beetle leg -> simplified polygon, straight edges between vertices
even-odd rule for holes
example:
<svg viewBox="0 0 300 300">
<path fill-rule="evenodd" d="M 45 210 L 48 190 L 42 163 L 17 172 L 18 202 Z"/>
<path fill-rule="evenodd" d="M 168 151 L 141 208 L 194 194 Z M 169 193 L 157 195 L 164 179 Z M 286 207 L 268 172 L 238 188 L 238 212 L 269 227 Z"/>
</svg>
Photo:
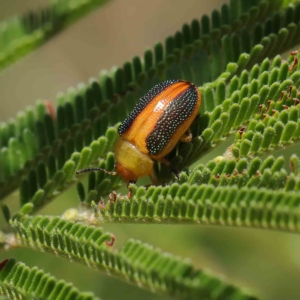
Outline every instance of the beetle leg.
<svg viewBox="0 0 300 300">
<path fill-rule="evenodd" d="M 179 178 L 179 171 L 171 167 L 171 163 L 167 160 L 165 158 L 161 158 L 160 157 L 159 162 L 165 165 L 170 168 L 171 172 L 178 178 Z"/>
<path fill-rule="evenodd" d="M 190 142 L 192 139 L 192 135 L 190 127 L 187 132 L 183 134 L 179 140 L 182 142 Z"/>
<path fill-rule="evenodd" d="M 150 178 L 153 185 L 157 185 L 158 183 L 158 182 L 157 178 L 153 169 L 152 170 L 152 171 L 149 175 Z"/>
<path fill-rule="evenodd" d="M 158 161 L 164 165 L 168 166 L 169 167 L 170 167 L 170 163 L 167 159 L 163 157 L 163 158 L 158 159 Z"/>
</svg>

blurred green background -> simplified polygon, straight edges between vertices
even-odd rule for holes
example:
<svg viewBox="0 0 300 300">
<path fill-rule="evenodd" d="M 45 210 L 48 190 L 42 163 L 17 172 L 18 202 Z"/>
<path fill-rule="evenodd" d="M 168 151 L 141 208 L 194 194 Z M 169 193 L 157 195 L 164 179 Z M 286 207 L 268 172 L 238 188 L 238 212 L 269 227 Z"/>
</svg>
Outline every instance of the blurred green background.
<svg viewBox="0 0 300 300">
<path fill-rule="evenodd" d="M 194 18 L 199 18 L 205 13 L 209 13 L 226 1 L 218 0 L 203 1 L 195 0 L 154 0 L 150 1 L 136 0 L 114 0 L 101 7 L 64 31 L 14 65 L 0 73 L 0 121 L 6 121 L 28 105 L 32 105 L 38 99 L 47 99 L 56 104 L 55 95 L 80 82 L 87 82 L 90 77 L 96 77 L 101 69 L 109 69 L 130 59 L 135 55 L 141 55 L 146 48 L 174 33 L 186 22 L 188 23 Z M 229 282 L 246 287 L 251 292 L 265 299 L 300 299 L 300 259 L 298 254 L 300 247 L 300 237 L 292 234 L 262 230 L 227 228 L 191 225 L 140 225 L 104 224 L 104 229 L 114 233 L 117 239 L 115 247 L 120 248 L 128 238 L 136 238 L 177 255 L 190 258 L 197 268 L 209 269 L 214 273 L 222 276 Z M 14 257 L 31 266 L 38 266 L 58 277 L 73 282 L 79 289 L 93 291 L 104 300 L 123 299 L 167 299 L 166 297 L 154 295 L 88 268 L 48 254 L 25 249 L 18 249 L 0 253 L 0 261 L 8 257 Z M 49 0 L 0 0 L 0 20 L 18 13 L 44 6 Z M 72 188 L 41 211 L 42 214 L 60 214 L 66 209 L 78 204 L 76 190 Z M 293 153 L 299 153 L 299 146 L 276 154 L 289 156 Z M 214 156 L 223 152 L 226 144 L 201 160 L 206 161 Z M 8 198 L 10 206 L 17 204 L 18 196 L 17 192 Z M 4 225 L 1 218 L 0 225 Z"/>
</svg>

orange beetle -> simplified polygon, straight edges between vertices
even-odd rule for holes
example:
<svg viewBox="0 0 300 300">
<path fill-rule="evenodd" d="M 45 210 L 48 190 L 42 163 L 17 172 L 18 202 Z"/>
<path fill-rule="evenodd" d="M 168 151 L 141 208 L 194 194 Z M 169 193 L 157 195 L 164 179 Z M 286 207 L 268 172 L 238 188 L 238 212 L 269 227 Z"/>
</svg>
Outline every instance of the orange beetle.
<svg viewBox="0 0 300 300">
<path fill-rule="evenodd" d="M 198 88 L 192 83 L 182 80 L 167 80 L 156 85 L 147 92 L 134 107 L 132 111 L 121 124 L 118 130 L 119 138 L 115 145 L 116 172 L 106 172 L 114 175 L 117 173 L 128 185 L 137 181 L 139 177 L 150 176 L 153 184 L 157 183 L 153 168 L 154 161 L 158 161 L 169 166 L 169 162 L 165 161 L 165 156 L 174 148 L 178 141 L 187 142 L 191 141 L 192 137 L 192 133 L 187 133 L 200 108 L 201 100 L 201 95 Z M 77 174 L 93 170 L 105 170 L 97 168 L 89 168 L 77 171 Z M 130 189 L 127 197 L 131 197 Z"/>
</svg>

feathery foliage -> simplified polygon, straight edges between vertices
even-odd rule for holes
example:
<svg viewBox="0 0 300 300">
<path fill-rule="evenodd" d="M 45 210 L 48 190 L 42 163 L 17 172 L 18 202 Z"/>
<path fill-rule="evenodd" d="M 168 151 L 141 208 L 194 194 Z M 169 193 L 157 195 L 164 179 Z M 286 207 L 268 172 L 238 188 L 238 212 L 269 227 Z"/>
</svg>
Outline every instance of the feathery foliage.
<svg viewBox="0 0 300 300">
<path fill-rule="evenodd" d="M 48 217 L 24 217 L 19 220 L 12 221 L 12 228 L 17 232 L 16 243 L 20 242 L 27 247 L 35 247 L 65 257 L 69 257 L 72 261 L 76 261 L 109 273 L 131 283 L 141 285 L 145 288 L 158 292 L 167 294 L 184 299 L 214 298 L 218 299 L 254 299 L 245 295 L 238 289 L 230 285 L 228 285 L 204 271 L 195 270 L 190 262 L 178 258 L 135 240 L 129 240 L 120 251 L 113 251 L 107 247 L 111 239 L 111 234 L 103 233 L 101 229 L 97 229 L 77 223 L 63 220 L 58 217 L 51 219 Z M 211 290 L 211 285 L 214 285 L 214 291 Z"/>
<path fill-rule="evenodd" d="M 164 48 L 162 43 L 157 44 L 153 51 L 147 50 L 144 56 L 144 63 L 136 56 L 131 63 L 125 63 L 123 67 L 115 70 L 111 76 L 107 73 L 101 72 L 99 80 L 93 79 L 86 85 L 80 84 L 77 89 L 70 88 L 67 94 L 59 94 L 58 99 L 60 104 L 57 108 L 55 116 L 50 116 L 42 105 L 38 106 L 40 112 L 30 111 L 30 116 L 40 116 L 32 129 L 23 126 L 27 118 L 23 114 L 21 125 L 13 121 L 9 124 L 3 124 L 0 131 L 2 152 L 0 162 L 4 163 L 13 156 L 17 161 L 12 169 L 11 164 L 2 179 L 0 198 L 3 198 L 19 185 L 22 175 L 29 173 L 32 168 L 37 169 L 39 162 L 50 160 L 51 153 L 56 156 L 58 144 L 64 148 L 71 144 L 77 145 L 77 151 L 81 151 L 84 146 L 89 146 L 91 139 L 82 137 L 90 137 L 97 138 L 105 133 L 107 126 L 111 126 L 123 120 L 141 96 L 151 87 L 162 80 L 178 78 L 189 80 L 198 85 L 217 79 L 221 75 L 229 79 L 267 56 L 273 56 L 271 49 L 283 51 L 299 42 L 296 12 L 300 3 L 274 15 L 266 25 L 265 17 L 278 6 L 278 2 L 268 1 L 254 2 L 245 6 L 234 0 L 231 7 L 240 7 L 236 10 L 226 5 L 222 6 L 221 12 L 213 12 L 210 21 L 205 15 L 200 21 L 194 20 L 190 26 L 183 25 L 182 32 L 166 39 Z M 227 62 L 237 62 L 237 66 L 228 70 Z M 247 47 L 243 46 L 245 34 L 248 42 L 252 39 L 252 44 Z M 292 14 L 294 18 L 288 22 L 283 21 Z M 227 24 L 229 19 L 236 20 L 233 25 Z M 32 150 L 23 152 L 17 149 L 28 149 Z M 228 18 L 232 14 L 238 19 Z M 229 31 L 222 31 L 229 26 Z M 236 55 L 231 55 L 233 48 Z M 242 54 L 245 50 L 249 55 Z M 244 28 L 243 33 L 238 30 Z M 225 60 L 220 63 L 220 58 Z M 65 148 L 61 152 L 67 152 Z M 219 18 L 223 23 L 218 22 Z M 283 38 L 286 42 L 282 43 Z"/>
<path fill-rule="evenodd" d="M 68 25 L 80 18 L 98 6 L 106 2 L 106 0 L 54 0 L 48 7 L 35 11 L 31 11 L 23 15 L 18 15 L 12 18 L 5 20 L 0 23 L 0 70 L 4 69 L 45 42 L 54 35 L 63 29 Z"/>
<path fill-rule="evenodd" d="M 286 60 L 279 55 L 300 42 L 300 1 L 270 0 L 253 1 L 231 0 L 230 5 L 224 4 L 219 11 L 215 10 L 210 15 L 183 25 L 182 29 L 144 53 L 143 58 L 137 57 L 110 72 L 102 71 L 98 77 L 58 95 L 59 106 L 55 109 L 50 103 L 38 101 L 36 106 L 18 114 L 16 119 L 0 125 L 0 201 L 18 187 L 20 191 L 20 210 L 11 213 L 8 200 L 1 208 L 7 224 L 0 233 L 0 250 L 18 247 L 24 247 L 57 255 L 88 266 L 155 293 L 182 299 L 255 299 L 237 287 L 194 267 L 191 262 L 162 251 L 136 240 L 129 239 L 120 250 L 113 249 L 115 237 L 99 228 L 104 222 L 123 223 L 193 224 L 259 228 L 299 233 L 300 153 L 275 158 L 275 150 L 290 148 L 298 144 L 300 137 L 299 105 L 300 53 L 294 50 Z M 114 192 L 121 184 L 120 178 L 101 173 L 89 173 L 87 188 L 74 173 L 79 169 L 94 165 L 112 171 L 115 163 L 113 149 L 119 124 L 128 114 L 141 96 L 153 85 L 164 80 L 177 78 L 191 81 L 199 87 L 202 95 L 202 103 L 199 116 L 192 125 L 193 140 L 188 143 L 179 143 L 167 157 L 173 169 L 181 171 L 177 179 L 165 165 L 155 163 L 155 171 L 161 185 L 148 187 L 131 185 L 132 198 L 121 197 Z M 103 1 L 67 1 L 54 2 L 52 9 L 16 19 L 7 26 L 10 33 L 6 50 L 9 56 L 0 56 L 0 63 L 14 60 L 32 46 L 40 43 L 66 25 Z M 58 280 L 36 268 L 30 268 L 12 259 L 0 263 L 0 294 L 12 299 L 98 299 L 94 295 L 81 292 L 72 285 Z M 67 210 L 61 217 L 31 216 L 75 183 L 80 201 L 79 207 Z M 200 164 L 199 159 L 226 141 L 232 142 L 224 154 Z M 188 170 L 189 166 L 196 162 L 195 168 Z M 101 198 L 109 194 L 108 201 Z M 34 39 L 38 31 L 39 40 Z"/>
<path fill-rule="evenodd" d="M 300 185 L 299 158 L 294 154 L 290 159 L 289 163 L 292 167 L 292 172 L 288 174 L 284 167 L 285 161 L 283 157 L 275 158 L 270 156 L 264 161 L 256 157 L 249 164 L 245 158 L 238 161 L 222 159 L 218 162 L 212 160 L 205 165 L 200 164 L 189 174 L 182 172 L 177 183 L 163 187 L 133 188 L 133 199 L 126 199 L 118 198 L 99 205 L 94 204 L 99 201 L 95 190 L 90 190 L 86 197 L 83 189 L 78 188 L 80 197 L 83 202 L 83 206 L 76 214 L 73 210 L 65 212 L 65 217 L 80 222 L 97 225 L 107 222 L 119 222 L 142 223 L 146 222 L 163 223 L 196 223 L 209 225 L 251 227 L 299 232 L 299 194 Z M 93 210 L 84 208 L 90 203 Z"/>
<path fill-rule="evenodd" d="M 205 111 L 194 124 L 192 130 L 194 138 L 191 143 L 181 145 L 166 157 L 171 163 L 172 167 L 181 170 L 204 155 L 230 134 L 237 131 L 235 140 L 231 149 L 232 155 L 238 158 L 243 157 L 249 152 L 253 155 L 257 155 L 261 152 L 265 154 L 267 145 L 273 148 L 285 147 L 292 138 L 296 141 L 300 136 L 300 124 L 297 119 L 299 110 L 296 86 L 300 80 L 299 65 L 290 70 L 288 62 L 283 61 L 278 55 L 272 62 L 266 58 L 261 65 L 256 65 L 249 71 L 243 71 L 240 77 L 233 77 L 227 90 L 225 84 L 227 80 L 223 77 L 212 84 L 208 84 L 202 89 L 203 97 L 203 106 Z M 30 201 L 37 208 L 47 202 L 65 188 L 67 184 L 74 183 L 74 171 L 88 166 L 109 151 L 117 138 L 117 133 L 114 128 L 110 128 L 105 137 L 100 137 L 97 141 L 93 141 L 89 147 L 84 147 L 80 154 L 73 153 L 75 145 L 69 146 L 69 154 L 64 150 L 60 152 L 57 161 L 53 159 L 49 162 L 49 170 L 52 166 L 51 173 L 47 171 L 45 164 L 40 164 L 37 171 L 32 170 L 27 178 L 23 179 L 20 192 L 22 205 Z M 105 194 L 117 187 L 120 181 L 115 177 L 108 176 L 102 173 L 95 174 L 91 173 L 89 177 L 89 199 L 97 202 Z M 162 166 L 157 167 L 157 176 L 162 180 L 167 180 L 171 175 L 169 168 Z M 109 154 L 106 161 L 101 161 L 99 167 L 105 168 L 109 170 L 113 170 L 114 160 L 113 155 Z M 237 130 L 247 124 L 252 119 L 245 133 L 241 133 Z M 264 133 L 263 131 L 269 119 L 277 131 L 269 126 Z M 73 157 L 60 167 L 59 161 L 63 162 L 71 155 Z M 252 128 L 258 128 L 259 132 L 254 134 Z M 231 65 L 232 69 L 236 69 L 237 65 Z M 58 166 L 58 171 L 54 170 L 54 166 Z M 283 130 L 285 123 L 288 129 Z M 293 125 L 293 131 L 288 127 Z M 288 117 L 290 110 L 292 117 Z M 84 138 L 80 134 L 81 142 Z M 107 140 L 111 141 L 107 147 Z M 82 190 L 80 182 L 78 188 Z M 249 139 L 254 137 L 251 143 Z M 281 94 L 283 100 L 279 99 Z M 273 134 L 268 133 L 272 130 Z"/>
<path fill-rule="evenodd" d="M 23 263 L 17 262 L 13 259 L 8 259 L 0 263 L 0 293 L 6 296 L 10 299 L 31 299 L 36 300 L 40 299 L 67 300 L 65 299 L 95 300 L 99 299 L 91 293 L 81 292 L 72 286 L 73 285 L 62 280 L 58 280 L 54 277 L 35 267 L 34 268 L 30 268 Z"/>
</svg>

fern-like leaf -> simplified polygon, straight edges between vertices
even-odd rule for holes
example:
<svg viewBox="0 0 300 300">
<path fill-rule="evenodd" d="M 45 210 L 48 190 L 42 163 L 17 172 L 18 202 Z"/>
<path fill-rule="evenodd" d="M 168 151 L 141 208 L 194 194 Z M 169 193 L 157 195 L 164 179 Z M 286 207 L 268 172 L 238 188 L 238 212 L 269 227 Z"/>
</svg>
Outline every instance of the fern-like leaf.
<svg viewBox="0 0 300 300">
<path fill-rule="evenodd" d="M 13 259 L 8 259 L 0 263 L 0 293 L 6 296 L 10 299 L 17 299 L 40 300 L 44 299 L 59 300 L 75 299 L 88 300 L 98 300 L 100 299 L 91 293 L 81 292 L 71 284 L 62 280 L 58 280 L 54 277 L 35 267 L 34 268 L 30 268 L 23 263 L 17 262 Z"/>
<path fill-rule="evenodd" d="M 22 217 L 24 218 L 14 220 L 11 224 L 16 233 L 16 243 L 20 243 L 27 247 L 31 247 L 65 257 L 69 257 L 73 261 L 83 263 L 95 268 L 101 271 L 108 272 L 112 275 L 143 288 L 189 300 L 202 298 L 209 299 L 255 299 L 246 295 L 239 289 L 226 283 L 204 271 L 195 270 L 189 261 L 181 259 L 135 240 L 129 240 L 120 251 L 113 250 L 106 245 L 110 245 L 111 235 L 107 233 L 103 233 L 100 228 L 96 229 L 92 227 L 64 220 L 57 217 L 51 219 L 48 217 Z"/>
<path fill-rule="evenodd" d="M 179 185 L 175 183 L 169 186 L 150 187 L 147 191 L 143 187 L 136 189 L 132 187 L 134 194 L 133 199 L 126 199 L 118 198 L 114 201 L 110 200 L 105 204 L 100 202 L 98 206 L 92 203 L 93 210 L 87 209 L 78 212 L 72 220 L 97 225 L 107 222 L 138 223 L 195 223 L 203 225 L 210 225 L 247 227 L 289 231 L 299 233 L 299 193 L 290 192 L 290 186 L 297 186 L 297 192 L 299 191 L 299 181 L 293 177 L 279 190 L 269 190 L 263 187 L 263 183 L 273 186 L 279 183 L 282 178 L 286 179 L 286 173 L 277 172 L 273 175 L 267 171 L 258 178 L 252 177 L 248 182 L 250 187 L 243 187 L 247 181 L 247 177 L 237 175 L 212 177 L 210 184 L 190 184 L 186 183 Z M 223 186 L 219 181 L 226 182 L 230 186 Z M 260 188 L 255 187 L 257 184 Z"/>
<path fill-rule="evenodd" d="M 293 69 L 289 71 L 289 63 L 283 61 L 278 55 L 272 62 L 268 58 L 260 65 L 256 65 L 249 71 L 243 71 L 240 77 L 234 77 L 226 91 L 225 79 L 221 78 L 213 83 L 205 86 L 202 90 L 205 113 L 201 115 L 200 119 L 195 121 L 192 128 L 194 138 L 191 143 L 182 144 L 169 154 L 167 158 L 171 163 L 173 168 L 180 170 L 188 166 L 229 135 L 248 123 L 250 119 L 249 130 L 250 134 L 237 132 L 234 145 L 230 148 L 232 152 L 231 157 L 238 157 L 247 155 L 249 151 L 253 155 L 258 155 L 260 145 L 265 153 L 267 143 L 274 148 L 285 146 L 292 137 L 296 141 L 300 136 L 300 124 L 297 119 L 299 106 L 295 106 L 298 100 L 296 86 L 300 80 L 299 66 L 295 65 Z M 50 200 L 61 191 L 74 182 L 74 171 L 96 162 L 99 157 L 103 157 L 112 147 L 117 137 L 116 131 L 112 128 L 107 131 L 106 137 L 101 137 L 82 150 L 81 154 L 73 152 L 78 143 L 81 149 L 83 142 L 83 136 L 78 134 L 76 145 L 71 139 L 67 146 L 60 145 L 58 149 L 58 157 L 57 162 L 54 155 L 48 157 L 48 167 L 42 160 L 39 164 L 37 170 L 32 169 L 27 178 L 23 179 L 21 187 L 21 205 L 29 202 L 33 203 L 36 209 Z M 116 178 L 99 173 L 97 177 L 92 173 L 90 177 L 89 199 L 98 202 L 101 196 L 107 193 L 117 186 L 120 181 Z M 266 130 L 267 142 L 263 137 L 261 126 L 265 127 L 264 123 L 269 121 L 277 128 L 281 123 L 282 136 L 269 126 L 273 131 L 272 136 Z M 166 181 L 171 175 L 170 170 L 162 165 L 159 170 L 156 165 L 157 177 Z M 114 163 L 113 155 L 109 155 L 106 162 L 100 162 L 100 166 L 112 170 Z M 283 114 L 287 124 L 295 125 L 293 131 L 288 128 L 283 131 L 285 123 L 281 121 Z M 92 131 L 84 138 L 90 142 L 95 136 Z M 259 134 L 254 134 L 252 128 L 258 128 Z M 292 118 L 287 115 L 291 109 Z M 64 163 L 66 158 L 71 156 L 71 159 Z M 253 138 L 253 145 L 251 146 L 250 138 Z M 261 136 L 260 143 L 256 140 Z M 288 132 L 290 139 L 285 136 Z"/>
<path fill-rule="evenodd" d="M 197 84 L 201 84 L 219 76 L 228 61 L 238 61 L 237 65 L 223 76 L 227 78 L 235 74 L 261 60 L 262 55 L 270 54 L 269 50 L 279 46 L 275 39 L 266 36 L 263 42 L 264 47 L 257 45 L 249 49 L 250 55 L 238 56 L 245 48 L 239 48 L 235 58 L 230 58 L 222 63 L 223 67 L 217 72 L 213 71 L 215 62 L 221 57 L 228 57 L 225 52 L 229 53 L 236 43 L 242 43 L 238 34 L 233 33 L 237 26 L 230 34 L 219 32 L 218 36 L 219 42 L 215 41 L 213 32 L 206 40 L 207 29 L 203 31 L 202 39 L 193 34 L 194 38 L 189 45 L 182 43 L 179 52 L 174 47 L 174 52 L 165 50 L 165 55 L 161 44 L 155 47 L 155 56 L 162 59 L 153 60 L 145 60 L 145 67 L 137 57 L 132 64 L 125 64 L 123 69 L 117 69 L 112 77 L 105 75 L 101 76 L 100 83 L 96 80 L 92 80 L 88 85 L 79 86 L 77 91 L 71 88 L 68 94 L 59 96 L 60 105 L 57 109 L 56 119 L 52 119 L 47 113 L 42 121 L 37 123 L 37 129 L 33 133 L 36 137 L 34 146 L 30 144 L 32 134 L 27 132 L 27 140 L 21 138 L 21 146 L 18 142 L 17 147 L 13 147 L 16 143 L 16 137 L 11 140 L 6 134 L 6 141 L 10 141 L 12 148 L 2 148 L 4 158 L 14 157 L 17 161 L 15 169 L 6 172 L 1 185 L 2 191 L 2 198 L 18 185 L 22 174 L 27 174 L 30 170 L 29 165 L 37 167 L 40 156 L 45 157 L 51 151 L 55 156 L 55 150 L 58 144 L 64 144 L 72 139 L 75 144 L 76 135 L 91 136 L 91 130 L 97 133 L 97 138 L 103 134 L 108 125 L 114 125 L 125 117 L 139 98 L 154 84 L 168 78 L 178 78 L 190 80 Z M 250 11 L 249 22 L 245 22 L 245 18 L 241 18 L 239 25 L 245 25 L 250 38 L 254 22 L 260 22 L 257 16 L 266 14 L 268 8 L 273 7 L 273 2 L 264 1 L 256 8 L 252 7 Z M 31 150 L 31 159 L 36 158 L 25 166 L 17 159 L 14 148 L 38 149 L 38 154 Z M 296 26 L 294 30 L 290 29 L 283 30 L 284 37 L 289 41 L 289 46 L 298 42 L 294 37 Z M 278 33 L 280 26 L 286 25 L 275 18 L 270 25 L 275 27 L 270 32 Z M 90 141 L 84 141 L 78 151 L 89 145 Z M 216 74 L 208 79 L 204 76 L 208 71 Z M 189 39 L 184 35 L 174 35 L 179 37 L 181 41 Z M 153 53 L 148 51 L 145 57 L 153 57 Z M 191 28 L 198 28 L 197 22 L 192 23 Z M 183 31 L 188 36 L 190 31 L 184 27 Z M 228 12 L 228 8 L 223 8 L 222 13 Z M 207 45 L 211 45 L 216 50 L 212 51 Z M 282 43 L 280 47 L 285 47 L 288 43 Z M 206 25 L 205 17 L 201 22 Z M 263 29 L 265 25 L 258 23 Z M 269 31 L 265 31 L 265 35 L 269 35 Z M 167 38 L 166 45 L 170 42 Z M 148 71 L 144 69 L 147 65 Z"/>
<path fill-rule="evenodd" d="M 42 44 L 55 34 L 66 27 L 68 25 L 89 12 L 98 6 L 106 2 L 105 0 L 89 0 L 85 1 L 77 0 L 68 0 L 60 1 L 54 0 L 49 7 L 36 11 L 32 11 L 20 16 L 16 16 L 0 23 L 0 70 L 4 69 L 22 57 Z"/>
</svg>

